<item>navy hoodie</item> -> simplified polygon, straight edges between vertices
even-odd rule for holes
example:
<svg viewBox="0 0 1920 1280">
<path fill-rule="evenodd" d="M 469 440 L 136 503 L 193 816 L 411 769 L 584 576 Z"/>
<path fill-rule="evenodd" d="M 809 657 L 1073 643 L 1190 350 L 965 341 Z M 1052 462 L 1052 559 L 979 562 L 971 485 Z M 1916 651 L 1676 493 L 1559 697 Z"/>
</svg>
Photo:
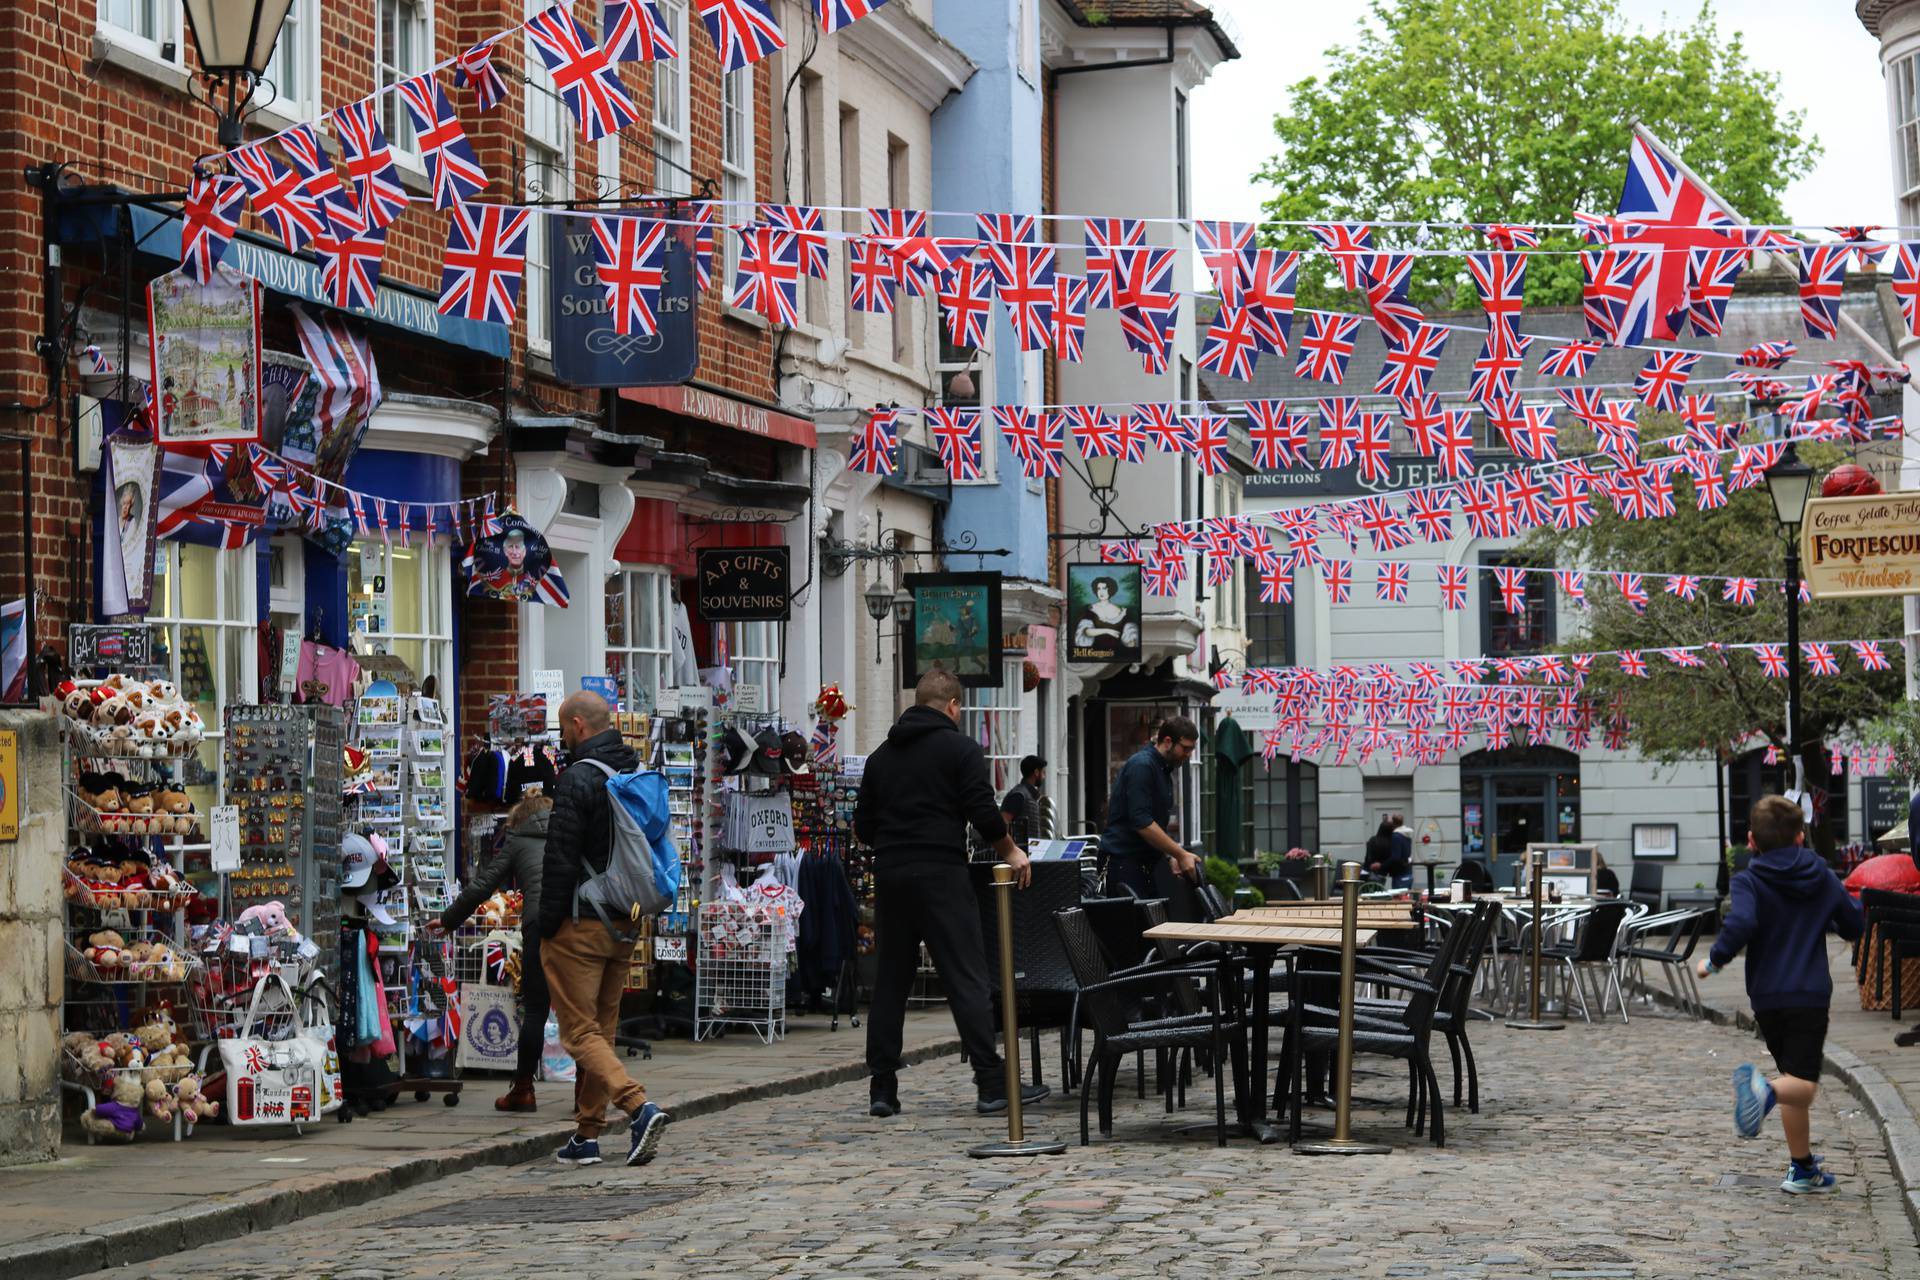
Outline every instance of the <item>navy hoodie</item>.
<svg viewBox="0 0 1920 1280">
<path fill-rule="evenodd" d="M 1803 844 L 1755 854 L 1746 870 L 1732 876 L 1728 910 L 1709 957 L 1715 967 L 1725 967 L 1744 947 L 1747 951 L 1745 982 L 1751 1006 L 1756 1011 L 1784 1008 L 1829 1007 L 1833 993 L 1825 937 L 1830 923 L 1845 940 L 1860 937 L 1863 921 L 1860 909 L 1825 862 Z"/>
</svg>

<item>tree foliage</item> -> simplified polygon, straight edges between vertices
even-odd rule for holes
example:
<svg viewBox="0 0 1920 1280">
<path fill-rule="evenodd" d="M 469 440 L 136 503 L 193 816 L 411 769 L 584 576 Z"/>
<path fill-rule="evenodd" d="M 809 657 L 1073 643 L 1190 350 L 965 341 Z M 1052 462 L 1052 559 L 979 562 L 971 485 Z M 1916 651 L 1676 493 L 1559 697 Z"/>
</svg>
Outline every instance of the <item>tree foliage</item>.
<svg viewBox="0 0 1920 1280">
<path fill-rule="evenodd" d="M 1353 43 L 1330 50 L 1331 72 L 1293 85 L 1289 110 L 1273 122 L 1280 149 L 1257 176 L 1276 188 L 1264 211 L 1271 220 L 1567 223 L 1576 210 L 1611 212 L 1617 205 L 1635 120 L 1647 125 L 1744 216 L 1762 222 L 1784 221 L 1780 195 L 1787 183 L 1810 170 L 1820 146 L 1803 132 L 1803 113 L 1781 110 L 1778 78 L 1750 66 L 1739 36 L 1720 34 L 1709 2 L 1688 27 L 1656 31 L 1628 29 L 1614 0 L 1375 0 Z M 1456 256 L 1418 259 L 1413 279 L 1416 302 L 1472 307 L 1476 298 Z M 1530 259 L 1527 301 L 1551 306 L 1577 303 L 1581 284 L 1578 257 L 1552 253 Z M 1486 248 L 1476 233 L 1383 230 L 1376 238 L 1385 247 Z M 1302 264 L 1302 302 L 1326 302 L 1332 264 L 1322 255 Z M 1543 239 L 1543 249 L 1578 248 L 1574 233 L 1562 231 Z M 1290 227 L 1275 242 L 1302 246 L 1305 233 Z"/>
</svg>

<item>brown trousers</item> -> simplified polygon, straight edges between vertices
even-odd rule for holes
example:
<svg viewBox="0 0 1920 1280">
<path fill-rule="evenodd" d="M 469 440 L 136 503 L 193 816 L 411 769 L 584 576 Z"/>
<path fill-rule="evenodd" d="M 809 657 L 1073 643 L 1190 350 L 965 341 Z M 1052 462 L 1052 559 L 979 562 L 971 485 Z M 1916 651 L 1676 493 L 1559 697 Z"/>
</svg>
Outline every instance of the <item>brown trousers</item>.
<svg viewBox="0 0 1920 1280">
<path fill-rule="evenodd" d="M 563 1046 L 577 1065 L 575 1124 L 582 1138 L 596 1139 L 605 1127 L 605 1108 L 609 1101 L 625 1112 L 637 1112 L 647 1100 L 644 1086 L 629 1076 L 616 1053 L 613 1042 L 633 948 L 596 921 L 566 921 L 555 935 L 542 941 L 540 953 Z"/>
</svg>

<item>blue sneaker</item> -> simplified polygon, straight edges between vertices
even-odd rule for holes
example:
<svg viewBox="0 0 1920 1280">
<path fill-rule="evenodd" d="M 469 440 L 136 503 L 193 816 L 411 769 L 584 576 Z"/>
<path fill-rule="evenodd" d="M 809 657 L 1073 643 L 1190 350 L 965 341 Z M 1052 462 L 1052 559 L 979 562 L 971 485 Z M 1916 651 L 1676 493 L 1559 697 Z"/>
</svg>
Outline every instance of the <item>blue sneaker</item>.
<svg viewBox="0 0 1920 1280">
<path fill-rule="evenodd" d="M 627 1166 L 646 1165 L 654 1160 L 662 1134 L 673 1118 L 658 1105 L 648 1101 L 634 1116 L 630 1125 L 630 1149 L 626 1161 Z"/>
<path fill-rule="evenodd" d="M 1817 1164 L 1802 1166 L 1796 1162 L 1791 1164 L 1780 1190 L 1797 1195 L 1830 1193 L 1836 1190 L 1837 1177 Z"/>
<path fill-rule="evenodd" d="M 562 1164 L 581 1166 L 595 1165 L 603 1161 L 597 1140 L 580 1138 L 576 1135 L 571 1137 L 565 1146 L 555 1153 L 555 1159 Z"/>
<path fill-rule="evenodd" d="M 1745 1063 L 1735 1068 L 1733 1075 L 1735 1124 L 1738 1135 L 1749 1140 L 1758 1137 L 1765 1118 L 1777 1102 L 1774 1092 L 1757 1067 L 1750 1063 Z"/>
</svg>

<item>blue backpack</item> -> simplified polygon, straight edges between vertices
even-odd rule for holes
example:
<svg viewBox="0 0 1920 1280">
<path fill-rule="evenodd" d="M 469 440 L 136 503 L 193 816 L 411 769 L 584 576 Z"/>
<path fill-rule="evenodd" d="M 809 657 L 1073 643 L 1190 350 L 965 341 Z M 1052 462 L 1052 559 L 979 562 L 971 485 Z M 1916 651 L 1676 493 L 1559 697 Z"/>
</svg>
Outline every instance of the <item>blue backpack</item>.
<svg viewBox="0 0 1920 1280">
<path fill-rule="evenodd" d="M 573 917 L 578 922 L 583 903 L 614 933 L 625 936 L 635 932 L 640 919 L 655 917 L 673 907 L 683 877 L 680 855 L 672 840 L 667 781 L 659 772 L 621 774 L 599 760 L 583 760 L 607 775 L 606 791 L 611 825 L 607 868 L 579 884 L 574 896 Z"/>
</svg>

